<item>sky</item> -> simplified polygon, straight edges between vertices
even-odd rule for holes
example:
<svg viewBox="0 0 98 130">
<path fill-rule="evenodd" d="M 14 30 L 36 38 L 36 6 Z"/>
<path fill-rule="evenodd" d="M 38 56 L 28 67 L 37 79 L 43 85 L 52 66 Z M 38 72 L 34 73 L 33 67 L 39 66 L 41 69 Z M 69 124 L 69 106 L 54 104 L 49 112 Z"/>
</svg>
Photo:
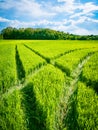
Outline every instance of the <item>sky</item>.
<svg viewBox="0 0 98 130">
<path fill-rule="evenodd" d="M 91 34 L 95 35 L 97 34 L 98 36 L 98 0 L 0 0 L 0 30 L 1 30 L 7 27 L 24 28 L 30 27 L 33 28 L 49 28 L 55 30 L 62 31 L 74 34 L 85 35 L 91 35 Z"/>
</svg>

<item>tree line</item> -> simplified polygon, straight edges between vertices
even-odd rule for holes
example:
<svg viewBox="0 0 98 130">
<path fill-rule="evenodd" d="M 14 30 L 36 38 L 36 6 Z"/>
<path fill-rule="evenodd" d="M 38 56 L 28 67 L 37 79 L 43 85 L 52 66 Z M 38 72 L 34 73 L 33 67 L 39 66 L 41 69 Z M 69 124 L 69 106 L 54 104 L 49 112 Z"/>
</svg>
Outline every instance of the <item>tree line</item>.
<svg viewBox="0 0 98 130">
<path fill-rule="evenodd" d="M 98 35 L 76 35 L 67 33 L 60 31 L 53 30 L 45 28 L 35 28 L 37 29 L 33 28 L 19 28 L 19 29 L 11 27 L 6 27 L 8 28 L 3 29 L 0 34 L 0 39 L 25 39 L 40 40 L 98 40 Z"/>
</svg>

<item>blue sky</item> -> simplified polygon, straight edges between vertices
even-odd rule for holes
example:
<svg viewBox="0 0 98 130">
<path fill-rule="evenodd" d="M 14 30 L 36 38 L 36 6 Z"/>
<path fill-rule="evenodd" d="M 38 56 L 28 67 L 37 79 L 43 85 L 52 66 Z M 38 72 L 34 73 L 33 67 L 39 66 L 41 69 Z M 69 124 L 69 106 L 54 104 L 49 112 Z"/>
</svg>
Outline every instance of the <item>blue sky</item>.
<svg viewBox="0 0 98 130">
<path fill-rule="evenodd" d="M 24 28 L 29 27 L 36 28 L 40 27 L 41 28 L 49 28 L 57 30 L 71 33 L 76 34 L 86 35 L 91 34 L 98 34 L 98 0 L 0 0 L 0 30 L 1 30 L 6 27 L 10 26 L 18 28 Z"/>
</svg>

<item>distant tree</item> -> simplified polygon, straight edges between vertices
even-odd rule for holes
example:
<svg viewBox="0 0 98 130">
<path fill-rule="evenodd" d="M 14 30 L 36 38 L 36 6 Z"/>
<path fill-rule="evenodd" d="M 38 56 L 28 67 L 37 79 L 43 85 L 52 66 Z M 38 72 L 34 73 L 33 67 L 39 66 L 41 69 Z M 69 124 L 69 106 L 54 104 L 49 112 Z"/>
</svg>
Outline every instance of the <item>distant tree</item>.
<svg viewBox="0 0 98 130">
<path fill-rule="evenodd" d="M 3 35 L 1 33 L 0 35 L 0 39 L 3 39 Z"/>
<path fill-rule="evenodd" d="M 51 40 L 58 40 L 56 39 L 63 40 L 61 39 L 65 40 L 69 40 L 67 39 L 72 40 L 98 40 L 98 35 L 76 35 L 63 32 L 57 31 L 51 29 L 45 28 L 46 29 L 42 28 L 35 28 L 37 29 L 31 28 L 20 28 L 18 29 L 10 27 L 8 27 L 2 30 L 0 35 L 2 36 L 0 36 L 1 38 L 3 37 L 5 39 L 37 39 L 41 40 L 39 39 L 46 40 L 44 39 Z"/>
<path fill-rule="evenodd" d="M 12 27 L 8 27 L 4 29 L 1 31 L 1 35 L 2 34 L 4 39 L 13 39 L 11 38 L 12 36 L 12 32 L 13 28 Z"/>
</svg>

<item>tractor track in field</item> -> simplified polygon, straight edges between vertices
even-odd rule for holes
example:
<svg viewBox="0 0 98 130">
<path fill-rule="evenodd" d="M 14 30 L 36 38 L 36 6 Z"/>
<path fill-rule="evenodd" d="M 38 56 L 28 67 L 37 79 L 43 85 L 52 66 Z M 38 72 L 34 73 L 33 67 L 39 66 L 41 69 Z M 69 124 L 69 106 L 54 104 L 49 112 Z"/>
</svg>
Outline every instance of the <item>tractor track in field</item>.
<svg viewBox="0 0 98 130">
<path fill-rule="evenodd" d="M 62 97 L 61 98 L 60 105 L 61 103 L 60 112 L 61 112 L 58 118 L 59 118 L 59 123 L 57 124 L 60 124 L 62 128 L 64 126 L 63 122 L 65 118 L 66 119 L 67 118 L 68 108 L 69 103 L 70 105 L 70 100 L 71 98 L 74 94 L 77 89 L 78 85 L 77 87 L 78 80 L 79 82 L 80 75 L 82 71 L 82 69 L 83 67 L 94 53 L 93 51 L 92 53 L 91 53 L 88 55 L 77 65 L 76 69 L 73 70 L 71 74 L 71 78 L 69 82 L 66 83 L 65 81 L 64 89 L 64 93 Z"/>
<path fill-rule="evenodd" d="M 16 49 L 15 47 L 16 51 L 16 58 L 15 56 L 16 60 L 16 64 L 17 70 L 18 80 L 19 84 L 18 82 L 17 85 L 13 86 L 7 90 L 8 91 L 2 94 L 1 95 L 1 96 L 12 93 L 14 90 L 20 90 L 25 87 L 28 83 L 28 81 L 29 77 L 33 76 L 37 73 L 42 69 L 43 69 L 44 66 L 48 64 L 50 64 L 54 66 L 55 67 L 56 67 L 62 71 L 64 73 L 66 72 L 64 71 L 59 67 L 56 66 L 55 64 L 55 60 L 55 59 L 59 58 L 64 55 L 65 55 L 74 51 L 81 50 L 81 48 L 68 51 L 69 52 L 65 52 L 61 54 L 59 54 L 59 56 L 53 59 L 52 59 L 54 62 L 50 62 L 52 61 L 50 59 L 45 57 L 41 54 L 33 49 L 32 49 L 26 45 L 24 43 L 24 46 L 28 49 L 29 49 L 36 54 L 42 58 L 46 61 L 46 64 L 43 65 L 38 68 L 35 68 L 29 76 L 25 77 L 26 76 L 22 77 L 19 77 L 21 73 L 19 71 L 19 67 L 21 66 L 19 66 L 21 62 L 22 67 L 21 65 L 22 71 L 22 73 L 25 73 L 24 70 L 22 63 L 21 59 L 20 61 L 18 50 L 16 45 Z M 82 63 L 78 66 L 81 66 L 81 64 L 85 64 L 83 63 Z M 81 69 L 79 67 L 77 68 Z M 72 82 L 71 85 L 73 84 Z M 83 47 L 82 49 L 84 49 Z M 70 91 L 72 91 L 71 89 Z"/>
<path fill-rule="evenodd" d="M 58 55 L 53 57 L 54 58 L 50 58 L 46 57 L 34 49 L 33 49 L 25 44 L 24 45 L 25 47 L 33 52 L 37 55 L 44 59 L 45 61 L 46 59 L 46 62 L 53 65 L 54 61 L 59 58 L 67 54 L 71 53 L 75 51 L 87 49 L 90 49 L 88 48 L 81 48 L 69 50 L 59 54 Z"/>
<path fill-rule="evenodd" d="M 56 117 L 57 118 L 58 130 L 62 129 L 60 130 L 64 129 L 65 126 L 64 121 L 64 120 L 68 118 L 67 116 L 68 116 L 69 109 L 68 105 L 69 107 L 71 97 L 73 96 L 76 91 L 78 86 L 77 85 L 78 80 L 79 82 L 80 75 L 82 71 L 82 69 L 85 64 L 95 52 L 91 52 L 93 53 L 90 53 L 86 56 L 82 60 L 72 72 L 70 76 L 71 78 L 71 80 L 68 80 L 68 82 L 65 81 L 63 91 L 64 94 L 61 97 L 59 105 L 59 109 L 55 112 L 57 112 Z M 21 82 L 17 85 L 13 86 L 9 89 L 8 90 L 8 91 L 1 95 L 0 97 L 2 100 L 5 96 L 9 96 L 8 95 L 13 93 L 16 90 L 21 90 L 30 82 L 28 82 L 30 78 L 28 77 L 32 77 L 41 71 L 44 67 L 45 66 L 48 64 L 50 64 L 54 66 L 55 67 L 56 67 L 55 65 L 55 61 L 54 59 L 54 64 L 53 64 L 50 62 L 45 62 L 47 63 L 43 65 L 38 68 L 35 68 L 34 72 L 33 70 L 31 74 L 26 77 L 23 83 L 20 81 Z M 60 70 L 66 75 L 66 72 L 61 70 L 61 69 L 57 67 Z M 46 59 L 42 57 L 44 56 L 40 56 L 44 59 Z M 39 55 L 38 53 L 37 55 Z"/>
<path fill-rule="evenodd" d="M 48 64 L 45 64 L 41 66 L 40 67 L 35 69 L 30 75 L 26 77 L 24 81 L 20 81 L 16 84 L 18 85 L 15 85 L 10 88 L 4 93 L 0 95 L 0 98 L 3 98 L 4 96 L 12 93 L 16 90 L 20 90 L 24 88 L 29 82 L 27 81 L 31 78 L 29 77 L 32 77 L 38 73 L 43 69 L 43 67 L 47 65 Z"/>
<path fill-rule="evenodd" d="M 88 48 L 77 48 L 79 49 L 75 49 L 69 50 L 59 54 L 58 55 L 53 57 L 52 60 L 55 60 L 67 54 L 71 53 L 75 51 L 87 49 L 90 49 Z"/>
<path fill-rule="evenodd" d="M 69 102 L 71 97 L 72 97 L 74 93 L 77 89 L 77 85 L 76 85 L 80 77 L 80 75 L 82 71 L 82 69 L 84 65 L 90 58 L 94 53 L 93 51 L 92 53 L 91 53 L 84 58 L 77 66 L 76 69 L 75 68 L 71 74 L 71 76 L 72 80 L 68 82 L 68 83 L 67 85 L 65 81 L 64 88 L 63 93 L 64 91 L 64 93 L 60 100 L 60 105 L 56 115 L 57 121 L 58 127 L 57 125 L 57 130 L 61 130 L 64 129 L 65 126 L 64 121 L 67 117 L 68 109 L 69 111 L 68 105 L 71 103 Z M 29 77 L 33 76 L 40 72 L 44 67 L 44 66 L 48 64 L 49 63 L 47 63 L 43 65 L 38 68 L 37 68 L 26 78 L 25 79 L 25 80 L 22 84 L 20 81 L 20 84 L 12 87 L 6 92 L 0 96 L 1 100 L 6 96 L 8 96 L 8 95 L 13 93 L 16 90 L 21 90 L 29 83 L 28 81 Z M 52 65 L 55 67 L 55 65 L 51 64 Z M 59 67 L 58 69 L 60 69 L 62 71 Z M 66 73 L 64 72 L 63 72 L 64 74 Z"/>
<path fill-rule="evenodd" d="M 26 78 L 25 71 L 24 66 L 23 66 L 21 58 L 20 60 L 20 55 L 19 54 L 17 45 L 16 44 L 15 51 L 15 55 L 16 65 L 17 79 L 17 84 L 12 86 L 7 90 L 5 91 L 7 92 L 2 93 L 0 96 L 0 97 L 4 97 L 5 95 L 10 94 L 14 91 L 16 90 L 20 90 L 25 87 L 28 83 L 28 79 L 33 76 L 37 73 L 42 69 L 43 69 L 43 67 L 47 65 L 47 62 L 39 66 L 37 66 L 33 69 L 32 73 L 30 73 Z"/>
<path fill-rule="evenodd" d="M 66 73 L 67 76 L 70 76 L 70 72 L 69 72 L 68 68 L 66 68 L 61 65 L 59 65 L 58 62 L 57 64 L 55 60 L 67 54 L 71 53 L 75 51 L 87 49 L 90 49 L 88 48 L 82 48 L 74 49 L 67 51 L 64 52 L 59 54 L 56 56 L 52 58 L 49 58 L 42 55 L 42 54 L 35 50 L 24 44 L 25 47 L 33 52 L 37 55 L 44 59 L 48 65 L 49 64 L 50 64 L 59 69 L 64 73 Z M 82 59 L 81 59 L 82 61 L 85 57 Z M 89 53 L 88 54 L 89 56 Z"/>
<path fill-rule="evenodd" d="M 33 52 L 37 55 L 41 57 L 43 59 L 48 63 L 50 63 L 50 58 L 48 58 L 44 56 L 37 51 L 24 44 L 25 47 Z"/>
<path fill-rule="evenodd" d="M 55 67 L 56 67 L 54 63 L 55 62 L 51 62 L 50 59 L 45 57 L 41 54 L 35 50 L 31 48 L 24 44 L 25 47 L 33 52 L 37 55 L 44 59 L 46 62 L 46 64 L 42 65 L 38 68 L 37 67 L 33 70 L 31 74 L 29 74 L 26 78 L 25 76 L 25 72 L 24 67 L 20 58 L 20 57 L 17 45 L 16 44 L 15 51 L 15 56 L 16 64 L 17 78 L 18 78 L 17 81 L 18 83 L 7 90 L 7 91 L 2 94 L 1 95 L 2 98 L 2 95 L 10 94 L 11 93 L 15 90 L 21 90 L 24 86 L 25 88 L 25 86 L 28 82 L 27 81 L 30 76 L 33 76 L 41 70 L 45 65 L 50 64 L 54 66 Z M 70 50 L 70 51 L 59 54 L 59 56 L 56 56 L 56 59 L 64 55 L 72 52 L 78 50 L 76 49 L 72 50 Z M 59 68 L 58 68 L 58 69 L 62 70 Z"/>
<path fill-rule="evenodd" d="M 17 46 L 16 44 L 15 50 L 15 54 L 16 66 L 17 77 L 19 81 L 23 81 L 21 80 L 25 79 L 25 70 L 21 60 L 20 57 Z"/>
</svg>

